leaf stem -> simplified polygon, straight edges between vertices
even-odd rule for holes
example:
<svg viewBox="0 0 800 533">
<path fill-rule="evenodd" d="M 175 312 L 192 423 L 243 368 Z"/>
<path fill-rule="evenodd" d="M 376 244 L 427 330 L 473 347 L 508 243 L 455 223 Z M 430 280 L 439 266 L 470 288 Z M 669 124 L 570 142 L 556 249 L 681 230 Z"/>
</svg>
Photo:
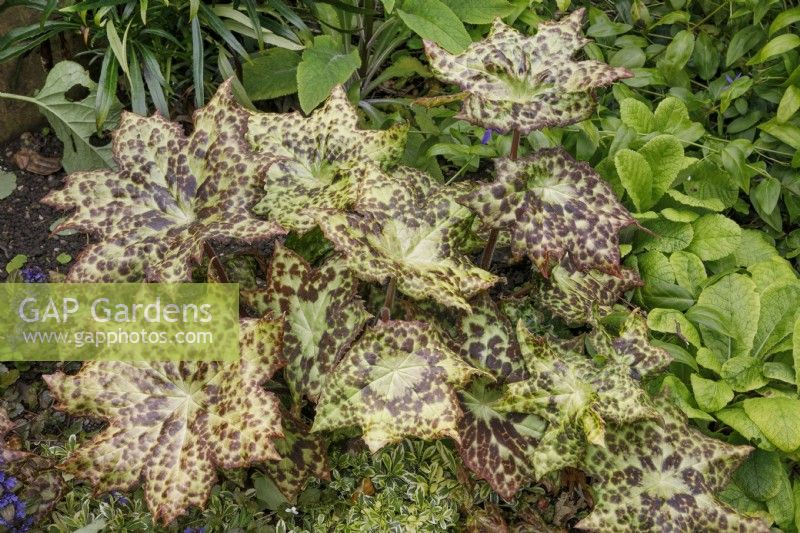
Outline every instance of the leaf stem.
<svg viewBox="0 0 800 533">
<path fill-rule="evenodd" d="M 389 282 L 387 287 L 383 306 L 380 313 L 380 320 L 384 322 L 390 320 L 391 316 L 391 310 L 393 306 L 395 298 L 396 292 L 396 281 L 393 277 Z"/>
<path fill-rule="evenodd" d="M 361 59 L 361 65 L 359 70 L 359 74 L 362 79 L 366 76 L 369 68 L 368 57 L 369 49 L 369 45 L 372 38 L 373 30 L 373 20 L 375 8 L 375 4 L 374 0 L 364 0 L 364 13 L 362 21 L 362 33 L 359 45 L 359 51 Z"/>
<path fill-rule="evenodd" d="M 488 239 L 482 254 L 480 262 L 480 267 L 485 270 L 488 270 L 491 265 L 492 260 L 499 235 L 499 229 L 491 229 Z M 519 129 L 515 129 L 513 133 L 511 147 L 509 157 L 512 161 L 516 161 L 518 157 L 518 151 L 521 137 Z"/>
<path fill-rule="evenodd" d="M 217 276 L 221 283 L 229 283 L 229 279 L 219 258 L 212 246 L 207 241 L 203 241 L 203 247 L 206 255 L 209 259 L 209 267 L 213 268 L 216 272 Z"/>
</svg>

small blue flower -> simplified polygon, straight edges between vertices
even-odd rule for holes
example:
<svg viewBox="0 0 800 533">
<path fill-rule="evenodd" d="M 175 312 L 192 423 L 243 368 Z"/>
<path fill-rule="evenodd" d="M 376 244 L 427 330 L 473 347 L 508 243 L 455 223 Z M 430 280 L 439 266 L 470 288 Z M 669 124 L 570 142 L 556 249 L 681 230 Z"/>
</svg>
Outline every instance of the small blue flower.
<svg viewBox="0 0 800 533">
<path fill-rule="evenodd" d="M 43 272 L 41 268 L 37 266 L 30 266 L 22 269 L 20 271 L 22 278 L 25 283 L 45 283 L 47 280 L 47 276 L 45 272 Z"/>
<path fill-rule="evenodd" d="M 206 531 L 205 527 L 200 527 L 196 528 L 190 527 L 188 527 L 184 529 L 183 533 L 205 533 Z"/>
<path fill-rule="evenodd" d="M 484 145 L 488 144 L 491 139 L 493 130 L 491 129 L 493 128 L 487 128 L 485 131 L 480 144 Z"/>
<path fill-rule="evenodd" d="M 730 75 L 726 74 L 725 76 L 726 82 L 727 80 L 726 88 L 733 84 L 735 81 L 739 79 L 742 75 L 741 73 L 737 73 L 735 77 L 736 78 L 731 78 Z"/>
<path fill-rule="evenodd" d="M 0 487 L 2 487 L 3 492 L 0 498 L 0 511 L 9 507 L 13 507 L 13 519 L 7 520 L 0 514 L 0 526 L 10 533 L 25 533 L 30 530 L 33 524 L 33 516 L 26 516 L 26 504 L 12 491 L 17 485 L 17 481 L 15 477 L 7 475 L 5 472 L 0 472 Z"/>
</svg>

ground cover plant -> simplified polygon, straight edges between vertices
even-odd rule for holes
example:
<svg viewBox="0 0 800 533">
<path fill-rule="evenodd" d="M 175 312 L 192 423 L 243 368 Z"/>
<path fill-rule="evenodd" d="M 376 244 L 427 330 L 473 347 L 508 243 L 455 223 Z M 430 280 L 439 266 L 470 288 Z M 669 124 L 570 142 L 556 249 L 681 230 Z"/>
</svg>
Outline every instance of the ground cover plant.
<svg viewBox="0 0 800 533">
<path fill-rule="evenodd" d="M 241 360 L 234 363 L 165 363 L 5 364 L 0 518 L 8 530 L 213 531 L 505 531 L 711 531 L 796 531 L 800 520 L 800 399 L 798 241 L 797 132 L 800 9 L 774 2 L 629 2 L 581 7 L 565 2 L 369 2 L 249 3 L 193 8 L 225 43 L 229 37 L 207 13 L 222 13 L 239 24 L 278 17 L 298 29 L 294 49 L 245 31 L 242 71 L 218 69 L 213 96 L 199 98 L 190 124 L 147 115 L 148 100 L 133 87 L 110 93 L 135 111 L 115 115 L 98 103 L 105 96 L 78 62 L 58 63 L 37 100 L 61 141 L 99 155 L 91 170 L 63 163 L 70 174 L 43 202 L 62 211 L 51 233 L 86 232 L 92 241 L 53 278 L 74 281 L 183 281 L 240 283 L 243 306 Z M 98 19 L 146 26 L 147 3 L 85 4 L 64 11 L 38 6 L 59 20 L 107 6 Z M 8 281 L 41 281 L 46 274 L 19 255 L 7 264 Z M 0 47 L 37 46 L 47 24 L 0 40 Z M 87 141 L 96 126 L 110 117 L 114 141 L 98 150 Z M 116 62 L 125 49 L 146 50 L 104 26 Z M 59 96 L 66 74 L 89 91 L 76 103 Z"/>
</svg>

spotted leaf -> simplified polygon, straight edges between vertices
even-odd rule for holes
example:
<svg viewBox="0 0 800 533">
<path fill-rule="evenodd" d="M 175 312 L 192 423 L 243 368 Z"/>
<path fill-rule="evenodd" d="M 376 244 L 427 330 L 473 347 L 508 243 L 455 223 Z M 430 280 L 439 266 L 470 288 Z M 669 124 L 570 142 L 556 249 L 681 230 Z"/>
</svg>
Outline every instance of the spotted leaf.
<svg viewBox="0 0 800 533">
<path fill-rule="evenodd" d="M 130 490 L 143 480 L 145 499 L 155 518 L 165 524 L 184 513 L 189 505 L 204 505 L 216 480 L 216 470 L 238 468 L 280 458 L 272 441 L 283 436 L 278 399 L 260 387 L 285 362 L 280 359 L 282 323 L 266 319 L 245 319 L 241 321 L 240 359 L 236 363 L 174 362 L 87 362 L 75 376 L 59 373 L 43 376 L 60 408 L 72 414 L 103 419 L 109 425 L 71 455 L 61 466 L 65 471 L 89 481 L 97 493 Z"/>
<path fill-rule="evenodd" d="M 536 35 L 528 37 L 496 18 L 489 34 L 484 40 L 474 43 L 462 54 L 452 55 L 431 41 L 425 41 L 425 50 L 436 76 L 443 80 L 457 85 L 468 94 L 458 117 L 484 127 L 502 131 L 517 130 L 524 133 L 548 127 L 569 125 L 590 117 L 595 109 L 594 88 L 610 85 L 619 79 L 631 77 L 632 73 L 624 68 L 616 68 L 595 60 L 573 61 L 573 56 L 590 41 L 582 35 L 581 27 L 585 9 L 578 9 L 562 20 L 540 23 Z"/>
<path fill-rule="evenodd" d="M 252 217 L 248 210 L 262 195 L 258 176 L 265 174 L 271 160 L 252 151 L 243 136 L 250 113 L 237 104 L 232 94 L 230 82 L 225 82 L 208 105 L 195 113 L 193 134 L 186 136 L 180 124 L 167 122 L 158 115 L 148 118 L 126 112 L 113 136 L 113 155 L 119 169 L 75 173 L 69 176 L 65 189 L 49 193 L 42 201 L 61 209 L 78 209 L 53 231 L 76 229 L 94 234 L 100 242 L 88 246 L 78 258 L 68 276 L 69 281 L 102 282 L 150 280 L 164 282 L 190 281 L 193 266 L 202 259 L 204 241 L 232 239 L 248 243 L 268 240 L 285 233 L 277 224 Z"/>
<path fill-rule="evenodd" d="M 543 284 L 538 290 L 538 299 L 542 305 L 571 325 L 578 325 L 592 323 L 611 312 L 611 307 L 625 292 L 643 284 L 634 270 L 621 269 L 619 278 L 596 270 L 570 272 L 558 264 L 553 269 L 549 278 L 549 283 Z"/>
<path fill-rule="evenodd" d="M 473 265 L 466 256 L 459 252 L 459 245 L 466 237 L 472 218 L 469 210 L 456 203 L 450 190 L 443 188 L 430 194 L 424 203 L 412 203 L 405 207 L 373 215 L 345 214 L 331 211 L 320 213 L 317 220 L 324 234 L 343 255 L 345 264 L 361 279 L 381 283 L 389 279 L 396 280 L 398 290 L 416 300 L 431 298 L 444 305 L 469 310 L 467 299 L 495 284 L 499 278 Z"/>
<path fill-rule="evenodd" d="M 511 233 L 511 251 L 515 260 L 527 255 L 541 272 L 547 275 L 553 265 L 565 257 L 572 268 L 583 271 L 594 269 L 621 277 L 617 231 L 636 222 L 616 198 L 608 184 L 586 163 L 577 161 L 561 148 L 540 149 L 530 156 L 515 161 L 508 158 L 496 159 L 496 180 L 482 185 L 472 193 L 462 196 L 459 201 L 472 208 L 488 226 L 499 229 L 508 229 Z"/>
<path fill-rule="evenodd" d="M 636 379 L 650 376 L 663 370 L 669 365 L 672 359 L 666 350 L 654 346 L 650 343 L 646 319 L 640 313 L 631 313 L 622 325 L 618 336 L 613 335 L 601 326 L 597 326 L 589 336 L 590 341 L 598 352 L 608 356 L 620 364 L 630 367 L 633 375 Z"/>
<path fill-rule="evenodd" d="M 548 426 L 531 458 L 538 478 L 567 466 L 579 466 L 588 443 L 602 445 L 607 422 L 624 423 L 659 416 L 649 402 L 646 392 L 630 377 L 628 366 L 613 364 L 601 367 L 584 356 L 561 350 L 543 338 L 532 335 L 519 323 L 518 338 L 531 377 L 526 380 L 507 384 L 504 396 L 497 404 L 498 410 L 537 414 L 547 421 Z"/>
<path fill-rule="evenodd" d="M 317 408 L 316 417 L 312 428 L 315 432 L 353 426 L 361 426 L 364 440 L 373 452 L 388 444 L 398 442 L 407 436 L 429 440 L 449 437 L 459 441 L 458 422 L 462 415 L 456 392 L 474 376 L 482 373 L 465 362 L 452 350 L 436 329 L 422 322 L 404 321 L 388 321 L 378 323 L 365 331 L 362 337 L 356 341 L 325 383 Z"/>
<path fill-rule="evenodd" d="M 320 395 L 324 378 L 333 368 L 338 359 L 357 336 L 370 316 L 356 294 L 357 284 L 355 277 L 336 259 L 330 260 L 319 269 L 313 269 L 303 258 L 281 245 L 276 245 L 265 288 L 242 292 L 243 300 L 263 314 L 283 315 L 285 320 L 283 355 L 287 362 L 284 374 L 296 400 L 305 395 L 315 401 Z"/>
<path fill-rule="evenodd" d="M 260 154 L 267 154 L 276 160 L 266 173 L 265 194 L 253 211 L 277 221 L 286 228 L 300 232 L 306 232 L 315 226 L 314 212 L 319 208 L 346 210 L 363 194 L 365 183 L 380 181 L 382 170 L 395 164 L 404 150 L 408 126 L 400 125 L 384 130 L 362 130 L 358 128 L 358 114 L 341 87 L 336 87 L 324 105 L 306 118 L 298 113 L 253 113 L 249 119 L 248 138 L 252 147 Z"/>
<path fill-rule="evenodd" d="M 753 450 L 748 446 L 735 446 L 708 437 L 687 425 L 685 416 L 664 398 L 657 398 L 657 407 L 662 420 L 648 420 L 622 426 L 612 425 L 607 428 L 605 447 L 589 446 L 584 463 L 586 471 L 597 482 L 592 484 L 596 501 L 593 511 L 576 525 L 580 529 L 607 532 L 662 532 L 666 526 L 675 531 L 769 532 L 769 527 L 759 519 L 741 516 L 718 500 L 714 495 L 724 488 L 733 473 Z"/>
</svg>

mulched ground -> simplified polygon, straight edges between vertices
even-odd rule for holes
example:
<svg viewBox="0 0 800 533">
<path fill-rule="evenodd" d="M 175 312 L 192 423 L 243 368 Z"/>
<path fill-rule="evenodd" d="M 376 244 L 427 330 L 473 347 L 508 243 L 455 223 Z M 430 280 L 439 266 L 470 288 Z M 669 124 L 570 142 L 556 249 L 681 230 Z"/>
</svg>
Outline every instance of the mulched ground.
<svg viewBox="0 0 800 533">
<path fill-rule="evenodd" d="M 0 282 L 7 277 L 5 266 L 15 255 L 24 254 L 29 258 L 25 266 L 37 266 L 46 272 L 53 271 L 66 273 L 71 263 L 66 265 L 60 265 L 56 259 L 62 252 L 71 255 L 73 260 L 88 241 L 85 235 L 77 234 L 66 236 L 50 235 L 49 227 L 58 219 L 66 214 L 38 202 L 41 198 L 53 189 L 58 189 L 63 186 L 64 174 L 63 170 L 49 176 L 43 176 L 23 171 L 17 168 L 12 159 L 13 155 L 22 145 L 35 150 L 46 156 L 59 156 L 62 149 L 59 140 L 52 134 L 46 135 L 38 133 L 26 134 L 0 148 L 0 168 L 14 172 L 17 176 L 17 188 L 10 196 L 0 201 Z"/>
</svg>

